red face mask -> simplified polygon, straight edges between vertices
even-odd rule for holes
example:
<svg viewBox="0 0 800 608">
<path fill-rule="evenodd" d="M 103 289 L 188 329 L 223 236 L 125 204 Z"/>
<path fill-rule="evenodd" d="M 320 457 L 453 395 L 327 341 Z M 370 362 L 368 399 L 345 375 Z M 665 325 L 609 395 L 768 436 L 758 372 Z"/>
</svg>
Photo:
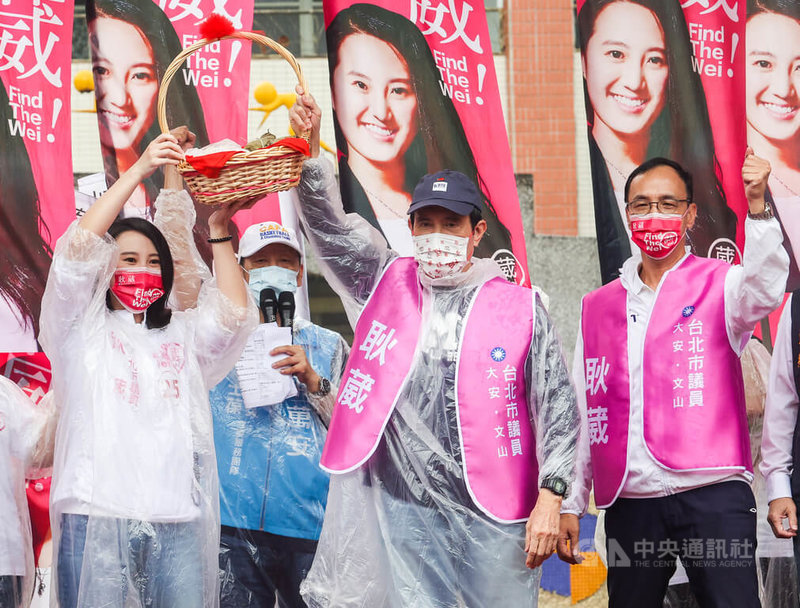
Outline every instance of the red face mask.
<svg viewBox="0 0 800 608">
<path fill-rule="evenodd" d="M 142 313 L 157 300 L 164 295 L 163 285 L 160 271 L 139 267 L 117 269 L 114 273 L 111 287 L 111 291 L 126 310 L 133 313 Z"/>
<path fill-rule="evenodd" d="M 680 242 L 684 234 L 682 223 L 684 215 L 652 213 L 642 216 L 631 216 L 630 225 L 633 241 L 648 257 L 659 260 L 664 259 L 672 253 Z"/>
</svg>

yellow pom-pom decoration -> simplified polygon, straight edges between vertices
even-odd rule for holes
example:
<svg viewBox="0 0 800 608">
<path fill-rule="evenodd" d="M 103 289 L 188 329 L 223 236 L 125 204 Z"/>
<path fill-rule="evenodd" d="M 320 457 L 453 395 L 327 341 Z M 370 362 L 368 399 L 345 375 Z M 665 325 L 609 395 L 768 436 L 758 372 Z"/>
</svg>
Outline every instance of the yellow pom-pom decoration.
<svg viewBox="0 0 800 608">
<path fill-rule="evenodd" d="M 276 100 L 278 94 L 275 86 L 271 83 L 266 81 L 259 84 L 254 91 L 254 98 L 259 104 L 266 105 L 270 104 Z"/>
<path fill-rule="evenodd" d="M 82 93 L 94 91 L 94 85 L 92 72 L 88 70 L 81 70 L 75 74 L 73 82 L 76 90 Z"/>
</svg>

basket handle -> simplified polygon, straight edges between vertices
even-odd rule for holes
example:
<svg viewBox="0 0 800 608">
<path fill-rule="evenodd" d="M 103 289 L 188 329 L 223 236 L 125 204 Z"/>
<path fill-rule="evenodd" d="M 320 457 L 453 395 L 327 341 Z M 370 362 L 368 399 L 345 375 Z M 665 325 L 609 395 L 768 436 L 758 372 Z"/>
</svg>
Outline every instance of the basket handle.
<svg viewBox="0 0 800 608">
<path fill-rule="evenodd" d="M 244 39 L 259 43 L 273 50 L 289 63 L 296 75 L 299 83 L 304 91 L 308 92 L 307 85 L 299 64 L 293 54 L 282 45 L 264 35 L 258 33 L 245 31 L 237 31 L 232 34 L 221 38 L 210 39 L 202 39 L 186 48 L 174 58 L 166 70 L 159 88 L 157 104 L 157 115 L 160 128 L 163 134 L 169 132 L 166 115 L 166 100 L 168 88 L 175 75 L 188 57 L 200 49 L 218 40 L 233 39 Z M 302 133 L 301 137 L 308 139 L 308 133 Z"/>
</svg>

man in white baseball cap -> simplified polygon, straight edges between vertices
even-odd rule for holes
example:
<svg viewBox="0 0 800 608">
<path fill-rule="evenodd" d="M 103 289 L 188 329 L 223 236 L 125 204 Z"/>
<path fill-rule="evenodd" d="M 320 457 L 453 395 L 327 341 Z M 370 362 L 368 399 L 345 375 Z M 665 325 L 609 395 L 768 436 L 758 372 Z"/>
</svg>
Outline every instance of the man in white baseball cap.
<svg viewBox="0 0 800 608">
<path fill-rule="evenodd" d="M 349 350 L 348 345 L 340 335 L 298 317 L 291 322 L 293 343 L 271 350 L 271 355 L 287 355 L 272 366 L 296 379 L 299 394 L 276 405 L 252 408 L 245 407 L 235 369 L 210 392 L 220 483 L 221 544 L 220 568 L 223 572 L 220 593 L 221 607 L 273 606 L 277 604 L 290 607 L 305 606 L 299 594 L 299 586 L 313 560 L 325 510 L 329 476 L 320 469 L 319 461 L 335 396 Z M 252 294 L 259 301 L 263 290 L 274 290 L 273 301 L 286 292 L 294 293 L 303 282 L 303 251 L 295 235 L 279 223 L 268 221 L 249 226 L 240 238 L 238 257 Z M 275 315 L 277 325 L 289 325 L 288 320 Z M 266 320 L 262 309 L 261 322 L 272 321 L 272 314 Z"/>
<path fill-rule="evenodd" d="M 242 258 L 248 258 L 260 250 L 268 245 L 275 244 L 283 244 L 295 250 L 301 258 L 303 253 L 298 241 L 294 234 L 288 229 L 276 222 L 268 221 L 251 225 L 245 231 L 239 241 L 238 257 L 241 263 Z"/>
<path fill-rule="evenodd" d="M 297 288 L 302 285 L 303 275 L 303 252 L 293 232 L 276 222 L 267 221 L 252 225 L 246 229 L 239 242 L 238 259 L 245 272 L 245 277 L 258 303 L 262 289 L 274 289 L 276 297 L 283 292 L 295 293 Z M 262 310 L 262 323 L 265 321 Z"/>
</svg>

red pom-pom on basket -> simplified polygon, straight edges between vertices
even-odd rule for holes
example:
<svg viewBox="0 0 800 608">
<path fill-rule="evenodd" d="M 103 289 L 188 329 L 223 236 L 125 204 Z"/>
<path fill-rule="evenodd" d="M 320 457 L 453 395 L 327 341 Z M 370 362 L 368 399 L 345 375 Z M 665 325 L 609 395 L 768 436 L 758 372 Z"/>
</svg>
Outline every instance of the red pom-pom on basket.
<svg viewBox="0 0 800 608">
<path fill-rule="evenodd" d="M 233 23 L 227 17 L 213 12 L 200 26 L 200 33 L 203 38 L 207 40 L 219 39 L 234 33 L 235 29 Z"/>
</svg>

